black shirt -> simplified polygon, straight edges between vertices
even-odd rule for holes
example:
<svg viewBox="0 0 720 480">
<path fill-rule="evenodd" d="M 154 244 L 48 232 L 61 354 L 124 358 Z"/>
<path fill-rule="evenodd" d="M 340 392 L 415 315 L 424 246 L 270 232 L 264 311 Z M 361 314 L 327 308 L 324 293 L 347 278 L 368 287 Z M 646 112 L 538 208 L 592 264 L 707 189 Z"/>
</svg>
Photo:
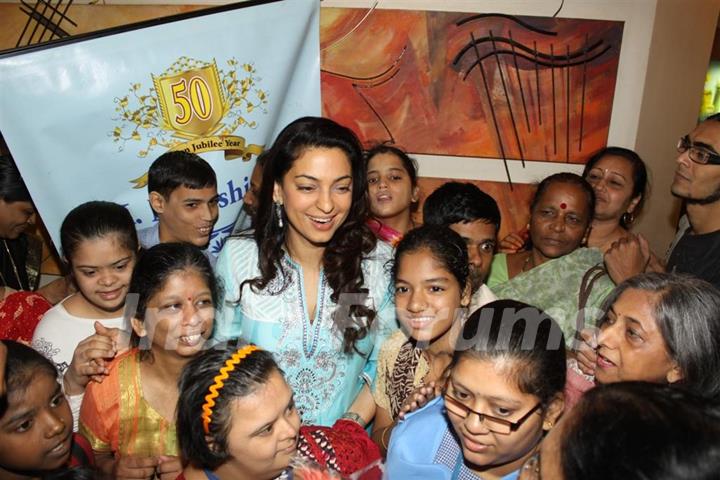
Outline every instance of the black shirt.
<svg viewBox="0 0 720 480">
<path fill-rule="evenodd" d="M 688 229 L 678 242 L 668 258 L 667 272 L 688 273 L 707 281 L 720 288 L 720 230 L 702 235 L 691 235 Z"/>
</svg>

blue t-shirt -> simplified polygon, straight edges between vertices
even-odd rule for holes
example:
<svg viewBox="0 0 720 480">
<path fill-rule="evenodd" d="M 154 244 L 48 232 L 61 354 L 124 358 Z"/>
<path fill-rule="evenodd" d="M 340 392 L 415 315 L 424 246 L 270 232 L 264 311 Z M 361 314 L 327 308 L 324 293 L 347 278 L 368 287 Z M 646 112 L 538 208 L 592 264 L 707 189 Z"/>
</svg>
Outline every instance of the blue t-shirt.
<svg viewBox="0 0 720 480">
<path fill-rule="evenodd" d="M 462 449 L 447 418 L 442 397 L 437 397 L 422 408 L 411 414 L 393 429 L 386 459 L 386 478 L 390 480 L 436 479 L 441 480 L 476 480 L 480 478 L 462 462 Z M 505 476 L 501 480 L 518 480 L 519 470 Z"/>
</svg>

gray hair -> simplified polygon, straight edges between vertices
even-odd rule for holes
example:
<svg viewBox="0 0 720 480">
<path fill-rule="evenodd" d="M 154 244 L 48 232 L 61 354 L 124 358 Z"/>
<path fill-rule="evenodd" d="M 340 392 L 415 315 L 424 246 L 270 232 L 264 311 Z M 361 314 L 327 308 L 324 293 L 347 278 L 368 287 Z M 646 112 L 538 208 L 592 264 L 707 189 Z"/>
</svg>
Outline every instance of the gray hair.
<svg viewBox="0 0 720 480">
<path fill-rule="evenodd" d="M 720 290 L 704 280 L 688 275 L 664 273 L 645 273 L 633 277 L 618 285 L 605 301 L 602 311 L 607 312 L 625 290 L 634 289 L 656 293 L 658 297 L 654 307 L 653 315 L 666 344 L 669 354 L 679 367 L 683 377 L 678 385 L 707 398 L 720 399 Z M 598 323 L 598 327 L 602 327 L 607 318 L 605 314 Z"/>
</svg>

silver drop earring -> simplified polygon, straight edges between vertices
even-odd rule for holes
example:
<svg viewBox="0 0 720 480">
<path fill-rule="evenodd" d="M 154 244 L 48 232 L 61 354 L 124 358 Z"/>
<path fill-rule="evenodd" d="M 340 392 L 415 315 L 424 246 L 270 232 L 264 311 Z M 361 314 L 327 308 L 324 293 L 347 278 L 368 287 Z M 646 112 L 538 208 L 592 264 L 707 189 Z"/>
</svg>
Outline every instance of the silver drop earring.
<svg viewBox="0 0 720 480">
<path fill-rule="evenodd" d="M 275 206 L 276 213 L 278 220 L 278 226 L 279 228 L 283 228 L 284 222 L 283 224 L 282 213 L 282 204 L 276 201 Z"/>
</svg>

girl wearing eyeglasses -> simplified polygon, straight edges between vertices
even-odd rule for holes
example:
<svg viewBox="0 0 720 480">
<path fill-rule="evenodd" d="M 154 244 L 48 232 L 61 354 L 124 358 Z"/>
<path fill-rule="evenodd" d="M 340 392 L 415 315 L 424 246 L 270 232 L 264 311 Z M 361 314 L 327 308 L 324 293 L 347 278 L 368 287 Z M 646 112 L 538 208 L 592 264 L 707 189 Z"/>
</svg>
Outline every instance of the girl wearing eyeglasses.
<svg viewBox="0 0 720 480">
<path fill-rule="evenodd" d="M 564 407 L 563 390 L 565 379 L 565 351 L 562 331 L 555 321 L 537 308 L 512 300 L 500 300 L 486 305 L 472 314 L 462 330 L 449 368 L 449 377 L 440 396 L 410 415 L 393 430 L 386 465 L 388 479 L 489 479 L 516 480 L 524 462 L 534 454 L 545 432 L 555 424 Z"/>
</svg>

